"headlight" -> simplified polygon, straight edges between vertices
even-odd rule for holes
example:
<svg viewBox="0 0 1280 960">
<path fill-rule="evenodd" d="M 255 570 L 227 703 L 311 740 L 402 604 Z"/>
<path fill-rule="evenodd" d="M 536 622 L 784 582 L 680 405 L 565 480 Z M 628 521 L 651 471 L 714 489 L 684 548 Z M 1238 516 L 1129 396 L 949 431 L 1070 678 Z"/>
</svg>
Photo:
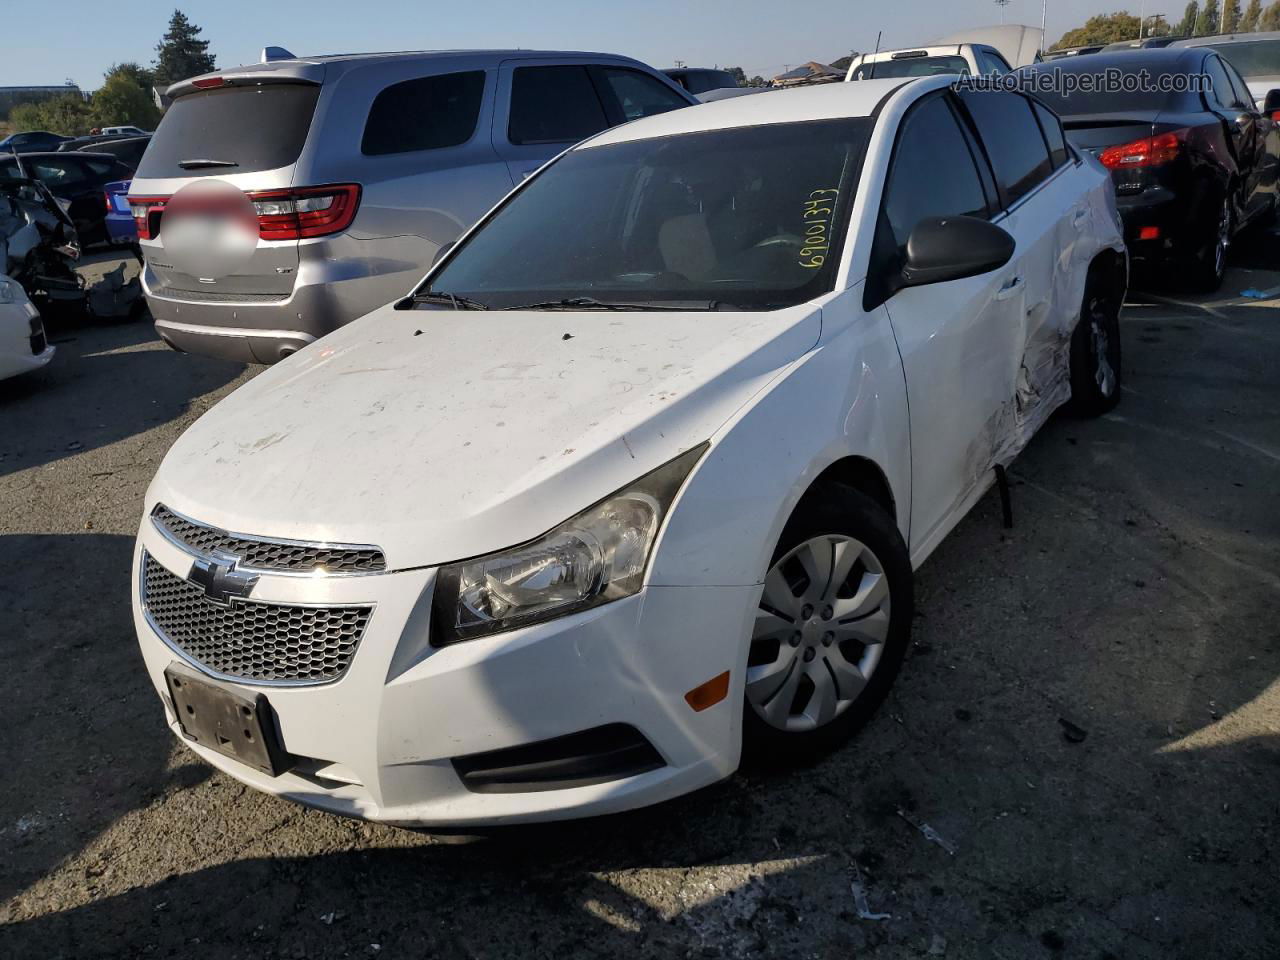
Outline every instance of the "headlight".
<svg viewBox="0 0 1280 960">
<path fill-rule="evenodd" d="M 675 495 L 709 444 L 700 444 L 531 542 L 497 553 L 440 568 L 434 593 L 433 645 L 440 646 L 579 612 L 633 594 L 639 591 L 655 539 Z"/>
</svg>

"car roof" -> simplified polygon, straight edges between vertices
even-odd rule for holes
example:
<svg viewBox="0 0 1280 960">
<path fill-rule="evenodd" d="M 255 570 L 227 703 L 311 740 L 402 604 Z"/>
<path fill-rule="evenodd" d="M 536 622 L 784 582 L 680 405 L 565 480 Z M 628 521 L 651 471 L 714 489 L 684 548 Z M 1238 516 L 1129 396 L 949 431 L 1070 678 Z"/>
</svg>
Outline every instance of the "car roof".
<svg viewBox="0 0 1280 960">
<path fill-rule="evenodd" d="M 1030 65 L 1021 69 L 1042 72 L 1059 70 L 1069 72 L 1100 72 L 1114 66 L 1127 73 L 1142 68 L 1153 69 L 1169 72 L 1175 72 L 1197 62 L 1197 51 L 1170 47 L 1166 48 L 1147 48 L 1118 51 L 1101 51 L 1082 57 L 1063 58 Z"/>
<path fill-rule="evenodd" d="M 923 91 L 947 86 L 954 82 L 950 75 L 905 81 L 900 78 L 834 83 L 771 91 L 758 95 L 719 100 L 630 122 L 604 132 L 580 145 L 577 149 L 666 136 L 772 124 L 873 116 L 884 101 L 899 88 L 914 86 Z"/>
<path fill-rule="evenodd" d="M 1280 31 L 1263 31 L 1254 33 L 1217 35 L 1191 38 L 1175 41 L 1171 46 L 1183 48 L 1192 47 L 1217 46 L 1222 44 L 1235 43 L 1243 43 L 1262 40 L 1273 40 L 1280 39 Z"/>
</svg>

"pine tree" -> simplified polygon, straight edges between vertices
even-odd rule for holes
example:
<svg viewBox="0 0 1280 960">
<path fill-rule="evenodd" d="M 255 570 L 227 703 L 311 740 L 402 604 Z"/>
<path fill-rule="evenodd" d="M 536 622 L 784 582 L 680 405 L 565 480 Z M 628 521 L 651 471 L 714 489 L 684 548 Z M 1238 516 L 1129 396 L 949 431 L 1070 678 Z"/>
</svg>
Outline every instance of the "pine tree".
<svg viewBox="0 0 1280 960">
<path fill-rule="evenodd" d="M 1257 32 L 1258 26 L 1262 11 L 1261 0 L 1250 0 L 1245 10 L 1238 28 L 1238 32 L 1245 33 Z"/>
<path fill-rule="evenodd" d="M 158 54 L 154 72 L 157 85 L 162 87 L 195 76 L 212 71 L 215 67 L 215 57 L 207 52 L 209 41 L 198 39 L 202 29 L 190 22 L 180 10 L 175 10 L 166 33 L 156 48 Z"/>
<path fill-rule="evenodd" d="M 1239 0 L 1225 0 L 1223 10 L 1221 32 L 1225 34 L 1232 34 L 1238 31 L 1241 17 L 1240 13 Z"/>
<path fill-rule="evenodd" d="M 1276 2 L 1272 3 L 1263 13 L 1259 19 L 1259 23 L 1258 27 L 1259 31 L 1267 31 L 1280 30 L 1280 0 Z"/>
<path fill-rule="evenodd" d="M 1180 36 L 1188 37 L 1194 34 L 1199 12 L 1199 7 L 1198 0 L 1191 0 L 1186 7 L 1183 18 L 1179 23 L 1174 32 Z"/>
<path fill-rule="evenodd" d="M 1200 13 L 1196 25 L 1195 36 L 1205 36 L 1218 34 L 1220 25 L 1220 12 L 1217 0 L 1206 0 L 1205 6 Z"/>
</svg>

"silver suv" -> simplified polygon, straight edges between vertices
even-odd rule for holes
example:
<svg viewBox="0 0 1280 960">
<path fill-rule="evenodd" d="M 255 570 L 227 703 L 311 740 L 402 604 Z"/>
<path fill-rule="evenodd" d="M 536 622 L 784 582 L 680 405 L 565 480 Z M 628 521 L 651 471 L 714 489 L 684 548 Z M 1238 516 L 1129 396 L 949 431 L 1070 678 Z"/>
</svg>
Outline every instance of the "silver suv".
<svg viewBox="0 0 1280 960">
<path fill-rule="evenodd" d="M 635 60 L 614 55 L 525 51 L 463 51 L 375 54 L 278 59 L 190 79 L 168 88 L 172 101 L 137 170 L 129 195 L 145 257 L 144 287 L 159 335 L 175 349 L 249 362 L 274 363 L 330 331 L 411 290 L 440 252 L 525 177 L 569 146 L 610 126 L 698 102 L 659 72 Z M 260 229 L 247 265 L 219 277 L 184 273 L 164 248 L 165 206 L 183 186 L 212 177 L 248 194 Z"/>
</svg>

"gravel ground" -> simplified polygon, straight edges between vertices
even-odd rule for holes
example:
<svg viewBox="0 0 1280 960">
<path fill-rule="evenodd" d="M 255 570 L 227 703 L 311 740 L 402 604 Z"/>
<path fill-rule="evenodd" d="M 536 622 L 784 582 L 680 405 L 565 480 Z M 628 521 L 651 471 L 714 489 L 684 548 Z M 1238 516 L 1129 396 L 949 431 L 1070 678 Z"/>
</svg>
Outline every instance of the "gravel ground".
<svg viewBox="0 0 1280 960">
<path fill-rule="evenodd" d="M 186 425 L 256 371 L 164 350 L 147 322 L 55 330 L 59 354 L 45 373 L 0 384 L 0 668 L 8 693 L 0 705 L 0 849 L 0 957 L 690 957 L 1275 958 L 1280 940 L 1280 415 L 1280 303 L 1153 301 L 1129 307 L 1123 322 L 1127 393 L 1117 413 L 1088 423 L 1055 417 L 1012 469 L 1015 528 L 1002 530 L 998 500 L 989 495 L 919 572 L 919 610 L 911 659 L 883 712 L 845 750 L 806 770 L 746 773 L 691 797 L 638 813 L 580 824 L 500 831 L 480 838 L 436 837 L 342 820 L 252 792 L 203 765 L 168 735 L 136 649 L 129 607 L 128 564 L 145 488 L 165 451 Z M 1270 237 L 1238 258 L 1243 269 L 1280 263 L 1280 238 Z M 1228 290 L 1280 287 L 1280 274 L 1235 269 Z"/>
</svg>

